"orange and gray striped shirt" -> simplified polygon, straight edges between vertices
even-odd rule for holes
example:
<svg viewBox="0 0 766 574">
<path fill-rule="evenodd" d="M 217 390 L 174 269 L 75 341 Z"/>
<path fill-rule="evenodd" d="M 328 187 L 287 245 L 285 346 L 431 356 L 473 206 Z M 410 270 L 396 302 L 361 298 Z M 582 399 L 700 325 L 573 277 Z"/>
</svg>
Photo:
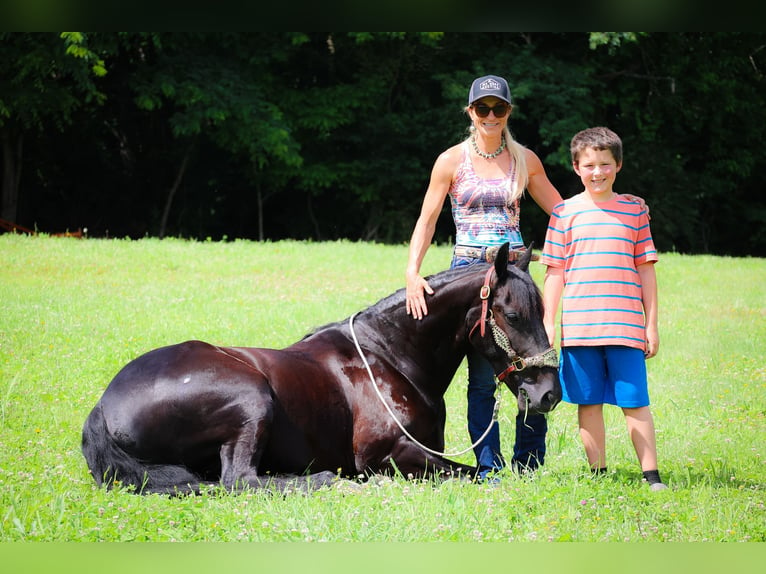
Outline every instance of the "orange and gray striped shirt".
<svg viewBox="0 0 766 574">
<path fill-rule="evenodd" d="M 583 192 L 557 205 L 552 212 L 540 261 L 547 266 L 564 269 L 564 285 L 561 320 L 561 346 L 587 346 L 620 345 L 645 350 L 645 325 L 641 284 L 637 266 L 659 259 L 652 239 L 647 212 L 638 204 L 617 196 L 610 201 L 595 203 Z"/>
</svg>

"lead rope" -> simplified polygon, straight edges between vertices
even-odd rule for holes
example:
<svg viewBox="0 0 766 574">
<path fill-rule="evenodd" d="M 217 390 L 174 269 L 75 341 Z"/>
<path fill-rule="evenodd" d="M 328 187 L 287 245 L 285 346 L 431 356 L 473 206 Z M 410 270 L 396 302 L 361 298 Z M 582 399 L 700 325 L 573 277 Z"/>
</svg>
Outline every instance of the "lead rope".
<svg viewBox="0 0 766 574">
<path fill-rule="evenodd" d="M 480 444 L 486 437 L 489 433 L 494 423 L 497 422 L 500 403 L 499 394 L 494 405 L 492 419 L 488 427 L 477 441 L 465 449 L 460 451 L 451 453 L 435 451 L 422 444 L 409 433 L 398 419 L 383 397 L 375 381 L 374 376 L 357 339 L 353 325 L 354 318 L 358 314 L 356 313 L 349 318 L 349 327 L 353 342 L 369 376 L 372 385 L 375 390 L 377 395 L 391 417 L 403 433 L 419 447 L 432 454 L 443 457 L 454 457 L 470 451 Z M 502 382 L 497 381 L 497 390 L 500 391 Z"/>
</svg>

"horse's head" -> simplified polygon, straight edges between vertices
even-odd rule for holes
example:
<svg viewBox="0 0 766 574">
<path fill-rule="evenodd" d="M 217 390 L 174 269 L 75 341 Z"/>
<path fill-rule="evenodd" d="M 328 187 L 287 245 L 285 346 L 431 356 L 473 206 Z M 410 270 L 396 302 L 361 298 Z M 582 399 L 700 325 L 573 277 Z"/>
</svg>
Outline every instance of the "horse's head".
<svg viewBox="0 0 766 574">
<path fill-rule="evenodd" d="M 543 307 L 540 292 L 528 272 L 528 267 L 532 252 L 531 245 L 514 265 L 509 265 L 509 244 L 505 243 L 498 252 L 494 264 L 487 272 L 479 295 L 480 303 L 469 315 L 472 328 L 469 335 L 470 343 L 491 362 L 499 379 L 503 381 L 518 398 L 519 411 L 544 412 L 552 410 L 561 399 L 562 394 L 558 374 L 558 361 L 555 349 L 550 347 L 543 322 Z"/>
</svg>

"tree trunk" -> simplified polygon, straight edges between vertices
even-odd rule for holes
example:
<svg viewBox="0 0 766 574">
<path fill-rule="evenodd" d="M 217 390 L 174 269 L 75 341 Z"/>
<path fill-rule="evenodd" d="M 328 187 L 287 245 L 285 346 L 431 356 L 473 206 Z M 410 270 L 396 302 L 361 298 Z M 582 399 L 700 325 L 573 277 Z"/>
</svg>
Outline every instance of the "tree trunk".
<svg viewBox="0 0 766 574">
<path fill-rule="evenodd" d="M 322 235 L 319 223 L 315 215 L 313 209 L 312 196 L 309 192 L 307 195 L 307 212 L 310 220 L 314 228 L 315 234 L 315 240 L 322 241 Z"/>
<path fill-rule="evenodd" d="M 179 187 L 187 168 L 194 144 L 194 142 L 191 142 L 186 151 L 173 184 L 169 191 L 163 212 L 160 225 L 159 234 L 160 239 L 164 238 L 170 209 L 175 195 Z"/>
<path fill-rule="evenodd" d="M 260 183 L 256 184 L 257 200 L 257 207 L 258 229 L 258 233 L 259 241 L 264 242 L 263 216 L 263 200 Z"/>
<path fill-rule="evenodd" d="M 18 216 L 18 201 L 21 171 L 21 164 L 23 136 L 14 137 L 11 129 L 7 126 L 0 129 L 0 137 L 2 141 L 3 170 L 2 185 L 2 198 L 0 204 L 0 219 L 15 223 Z"/>
</svg>

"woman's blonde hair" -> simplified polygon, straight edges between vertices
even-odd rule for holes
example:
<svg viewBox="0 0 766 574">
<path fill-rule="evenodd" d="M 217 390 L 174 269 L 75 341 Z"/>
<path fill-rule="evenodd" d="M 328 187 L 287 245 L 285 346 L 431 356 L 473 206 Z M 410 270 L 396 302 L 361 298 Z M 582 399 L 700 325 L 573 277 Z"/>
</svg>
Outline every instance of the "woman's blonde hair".
<svg viewBox="0 0 766 574">
<path fill-rule="evenodd" d="M 506 123 L 504 130 L 504 135 L 507 147 L 516 168 L 517 175 L 514 189 L 510 190 L 509 203 L 512 203 L 521 197 L 528 184 L 528 172 L 526 162 L 525 147 L 514 139 Z"/>
</svg>

